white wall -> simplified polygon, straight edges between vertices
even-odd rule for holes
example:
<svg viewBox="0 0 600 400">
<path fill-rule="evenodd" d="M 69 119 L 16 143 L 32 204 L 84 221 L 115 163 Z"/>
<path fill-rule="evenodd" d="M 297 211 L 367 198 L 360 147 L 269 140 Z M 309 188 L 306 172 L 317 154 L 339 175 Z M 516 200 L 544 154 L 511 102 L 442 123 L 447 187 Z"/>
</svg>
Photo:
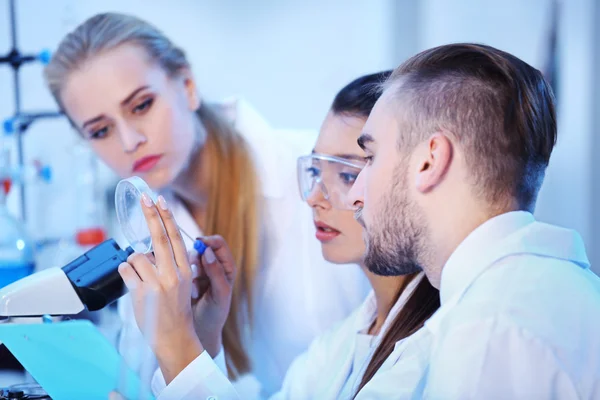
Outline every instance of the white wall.
<svg viewBox="0 0 600 400">
<path fill-rule="evenodd" d="M 564 21 L 560 38 L 562 55 L 560 68 L 562 74 L 559 90 L 559 140 L 547 176 L 539 208 L 539 216 L 552 222 L 576 229 L 583 235 L 593 268 L 596 272 L 600 272 L 600 260 L 597 251 L 597 236 L 593 234 L 600 221 L 594 215 L 594 204 L 591 197 L 594 178 L 598 173 L 593 164 L 595 156 L 592 146 L 596 132 L 593 125 L 594 113 L 592 106 L 594 97 L 593 83 L 596 79 L 598 64 L 594 69 L 594 26 L 597 20 L 594 18 L 595 0 L 564 1 Z"/>
<path fill-rule="evenodd" d="M 558 107 L 558 124 L 559 136 L 538 201 L 536 215 L 539 219 L 559 225 L 575 229 L 580 232 L 594 261 L 600 254 L 594 255 L 595 242 L 592 231 L 592 224 L 598 224 L 592 217 L 591 191 L 593 176 L 597 174 L 592 165 L 593 115 L 592 109 L 594 72 L 593 68 L 595 0 L 569 0 L 562 3 L 562 20 L 559 27 L 559 51 L 561 55 L 559 68 Z M 547 34 L 550 15 L 550 0 L 452 0 L 424 0 L 420 16 L 420 48 L 423 49 L 446 43 L 467 41 L 485 43 L 512 53 L 538 68 L 542 68 L 546 61 Z"/>
</svg>

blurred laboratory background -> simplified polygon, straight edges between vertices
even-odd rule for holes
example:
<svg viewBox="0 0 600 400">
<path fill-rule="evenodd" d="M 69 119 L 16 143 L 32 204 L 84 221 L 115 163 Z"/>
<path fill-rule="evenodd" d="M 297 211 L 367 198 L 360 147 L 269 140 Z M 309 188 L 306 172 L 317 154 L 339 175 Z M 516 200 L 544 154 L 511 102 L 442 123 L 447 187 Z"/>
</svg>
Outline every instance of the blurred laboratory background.
<svg viewBox="0 0 600 400">
<path fill-rule="evenodd" d="M 600 173 L 596 172 L 595 155 L 600 153 L 600 112 L 600 22 L 600 0 L 260 0 L 256 1 L 138 0 L 12 0 L 0 0 L 0 86 L 0 150 L 0 176 L 4 193 L 10 188 L 0 207 L 0 235 L 24 235 L 19 246 L 29 250 L 21 260 L 10 260 L 10 254 L 0 252 L 0 265 L 21 262 L 25 271 L 60 266 L 111 234 L 110 225 L 114 187 L 118 179 L 90 153 L 64 117 L 56 114 L 57 108 L 43 82 L 42 67 L 63 36 L 93 14 L 106 11 L 128 12 L 154 23 L 187 52 L 204 98 L 215 101 L 238 95 L 252 104 L 274 127 L 317 130 L 337 90 L 360 75 L 395 67 L 418 51 L 438 45 L 455 42 L 482 42 L 510 52 L 545 72 L 557 95 L 559 138 L 536 209 L 538 219 L 578 230 L 583 235 L 595 272 L 600 272 L 600 250 L 597 245 L 600 227 Z M 15 51 L 29 60 L 18 67 L 14 63 Z"/>
</svg>

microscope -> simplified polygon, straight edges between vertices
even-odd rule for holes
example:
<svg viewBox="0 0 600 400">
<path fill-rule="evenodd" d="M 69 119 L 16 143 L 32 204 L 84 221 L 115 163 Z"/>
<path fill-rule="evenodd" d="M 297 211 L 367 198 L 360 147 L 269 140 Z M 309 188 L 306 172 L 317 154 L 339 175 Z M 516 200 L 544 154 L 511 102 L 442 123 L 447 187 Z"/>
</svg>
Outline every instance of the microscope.
<svg viewBox="0 0 600 400">
<path fill-rule="evenodd" d="M 124 284 L 118 272 L 118 266 L 128 258 L 134 251 L 130 246 L 122 250 L 114 239 L 110 239 L 93 248 L 63 267 L 53 267 L 28 276 L 7 286 L 0 290 L 0 318 L 23 317 L 75 315 L 85 310 L 94 311 L 100 310 L 123 295 Z"/>
</svg>

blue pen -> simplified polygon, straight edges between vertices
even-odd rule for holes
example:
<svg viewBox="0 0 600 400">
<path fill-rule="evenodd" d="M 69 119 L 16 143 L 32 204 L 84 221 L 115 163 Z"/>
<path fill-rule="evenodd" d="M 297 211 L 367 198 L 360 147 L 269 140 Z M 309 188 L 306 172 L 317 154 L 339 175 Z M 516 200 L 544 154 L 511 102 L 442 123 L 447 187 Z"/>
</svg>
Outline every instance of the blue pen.
<svg viewBox="0 0 600 400">
<path fill-rule="evenodd" d="M 199 256 L 202 256 L 207 248 L 207 247 L 200 239 L 196 239 L 193 246 L 196 251 L 198 252 Z"/>
<path fill-rule="evenodd" d="M 179 227 L 181 233 L 186 236 L 195 243 L 193 243 L 193 248 L 198 252 L 199 256 L 203 255 L 207 248 L 207 247 L 200 239 L 196 239 L 192 238 L 189 234 Z"/>
</svg>

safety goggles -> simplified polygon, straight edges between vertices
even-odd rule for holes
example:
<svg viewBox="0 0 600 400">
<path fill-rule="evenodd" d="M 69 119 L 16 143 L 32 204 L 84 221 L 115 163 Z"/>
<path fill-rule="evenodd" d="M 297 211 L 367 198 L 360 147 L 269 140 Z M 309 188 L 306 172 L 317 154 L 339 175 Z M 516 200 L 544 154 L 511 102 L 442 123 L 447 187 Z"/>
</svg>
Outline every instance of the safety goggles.
<svg viewBox="0 0 600 400">
<path fill-rule="evenodd" d="M 340 209 L 348 209 L 352 206 L 347 203 L 347 194 L 361 171 L 365 165 L 364 161 L 351 160 L 344 158 L 320 154 L 313 154 L 304 156 L 298 158 L 297 170 L 299 187 L 302 199 L 307 202 L 311 197 L 321 195 L 334 207 Z"/>
</svg>

